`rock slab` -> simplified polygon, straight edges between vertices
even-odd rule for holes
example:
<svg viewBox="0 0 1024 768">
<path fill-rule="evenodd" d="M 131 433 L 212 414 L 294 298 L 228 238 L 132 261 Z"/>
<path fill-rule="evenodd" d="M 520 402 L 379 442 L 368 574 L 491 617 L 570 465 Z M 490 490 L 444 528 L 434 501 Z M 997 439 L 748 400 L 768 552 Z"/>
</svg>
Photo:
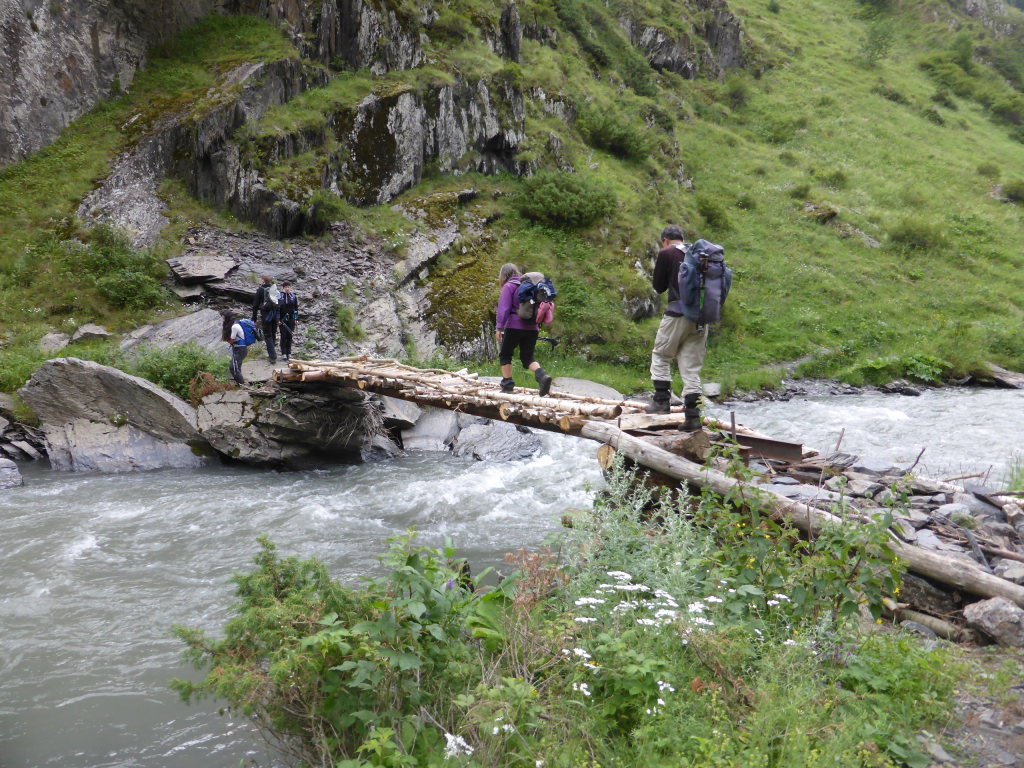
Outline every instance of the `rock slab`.
<svg viewBox="0 0 1024 768">
<path fill-rule="evenodd" d="M 22 399 L 39 417 L 53 469 L 117 472 L 164 467 L 186 467 L 199 465 L 202 460 L 192 448 L 202 449 L 203 441 L 197 429 L 195 410 L 187 403 L 150 382 L 107 366 L 74 358 L 59 358 L 46 362 L 19 392 Z"/>
<path fill-rule="evenodd" d="M 1006 598 L 996 597 L 967 605 L 962 612 L 971 627 L 980 631 L 1003 647 L 1024 648 L 1024 610 Z"/>
</svg>

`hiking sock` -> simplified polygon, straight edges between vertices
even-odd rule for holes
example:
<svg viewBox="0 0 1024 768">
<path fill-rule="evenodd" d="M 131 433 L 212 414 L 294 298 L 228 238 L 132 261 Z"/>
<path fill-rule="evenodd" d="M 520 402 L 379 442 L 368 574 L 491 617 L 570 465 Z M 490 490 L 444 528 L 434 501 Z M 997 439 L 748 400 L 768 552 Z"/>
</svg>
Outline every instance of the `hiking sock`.
<svg viewBox="0 0 1024 768">
<path fill-rule="evenodd" d="M 654 380 L 654 395 L 652 401 L 645 410 L 648 414 L 666 414 L 670 412 L 671 389 L 671 382 L 662 380 Z"/>
<path fill-rule="evenodd" d="M 552 383 L 552 377 L 546 372 L 544 368 L 540 367 L 535 370 L 535 377 L 539 385 L 539 395 L 542 397 L 546 397 L 550 391 Z"/>
</svg>

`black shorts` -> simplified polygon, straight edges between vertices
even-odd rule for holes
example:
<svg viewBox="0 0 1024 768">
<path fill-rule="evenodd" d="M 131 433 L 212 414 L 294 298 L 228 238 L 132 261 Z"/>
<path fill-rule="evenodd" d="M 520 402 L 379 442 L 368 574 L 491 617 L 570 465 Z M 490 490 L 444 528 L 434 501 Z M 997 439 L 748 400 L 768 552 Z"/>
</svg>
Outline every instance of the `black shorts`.
<svg viewBox="0 0 1024 768">
<path fill-rule="evenodd" d="M 499 361 L 501 365 L 511 365 L 516 347 L 518 347 L 520 359 L 524 367 L 528 369 L 535 359 L 534 354 L 540 331 L 534 330 L 506 329 L 503 334 L 501 347 L 499 353 Z"/>
</svg>

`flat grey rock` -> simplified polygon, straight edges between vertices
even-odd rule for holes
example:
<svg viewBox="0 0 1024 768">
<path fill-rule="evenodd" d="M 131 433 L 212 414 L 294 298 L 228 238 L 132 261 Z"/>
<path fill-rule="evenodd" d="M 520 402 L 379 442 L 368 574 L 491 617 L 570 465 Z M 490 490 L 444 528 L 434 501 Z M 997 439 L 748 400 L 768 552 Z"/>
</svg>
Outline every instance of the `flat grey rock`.
<svg viewBox="0 0 1024 768">
<path fill-rule="evenodd" d="M 403 400 L 386 396 L 379 396 L 379 400 L 384 423 L 389 429 L 408 430 L 413 427 L 422 414 L 422 409 L 416 404 Z"/>
<path fill-rule="evenodd" d="M 851 470 L 865 475 L 875 476 L 894 475 L 902 474 L 900 468 L 892 463 L 870 457 L 862 457 L 853 463 L 850 467 Z"/>
<path fill-rule="evenodd" d="M 970 626 L 982 632 L 1001 646 L 1019 648 L 1024 647 L 1024 610 L 1006 598 L 996 597 L 970 604 L 964 608 L 963 613 Z"/>
<path fill-rule="evenodd" d="M 165 260 L 175 276 L 181 283 L 188 285 L 213 280 L 223 279 L 233 270 L 239 266 L 239 262 L 230 256 L 206 253 L 194 253 Z"/>
<path fill-rule="evenodd" d="M 1003 578 L 1018 584 L 1024 584 L 1024 563 L 1006 559 L 998 561 L 994 568 L 995 574 Z"/>
<path fill-rule="evenodd" d="M 71 343 L 76 343 L 82 341 L 99 340 L 111 337 L 112 333 L 102 326 L 89 323 L 78 328 L 71 338 Z"/>
<path fill-rule="evenodd" d="M 120 344 L 121 351 L 135 350 L 143 346 L 165 349 L 193 342 L 206 350 L 226 357 L 230 355 L 229 345 L 221 340 L 222 326 L 223 322 L 220 313 L 210 308 L 205 308 L 186 315 L 168 320 L 154 326 L 150 325 L 143 326 L 125 335 Z"/>
<path fill-rule="evenodd" d="M 490 420 L 485 423 L 473 424 L 461 430 L 455 439 L 453 450 L 454 456 L 470 456 L 476 460 L 497 461 L 511 461 L 524 459 L 534 455 L 539 451 L 541 446 L 539 438 L 529 430 L 521 431 L 515 425 Z"/>
<path fill-rule="evenodd" d="M 841 501 L 841 495 L 823 488 L 805 484 L 792 485 L 773 483 L 758 487 L 794 500 L 805 502 L 814 500 L 819 501 Z"/>
<path fill-rule="evenodd" d="M 39 341 L 38 346 L 41 351 L 51 354 L 59 351 L 66 347 L 70 343 L 71 338 L 68 334 L 60 332 L 52 331 L 43 336 Z"/>
<path fill-rule="evenodd" d="M 402 432 L 402 441 L 404 448 L 408 451 L 448 451 L 459 431 L 457 415 L 453 412 L 441 409 L 425 408 L 416 423 L 412 428 Z"/>
<path fill-rule="evenodd" d="M 593 397 L 621 401 L 625 397 L 615 389 L 596 382 L 577 378 L 556 376 L 552 383 L 552 391 L 556 393 L 577 395 L 583 397 Z"/>
</svg>

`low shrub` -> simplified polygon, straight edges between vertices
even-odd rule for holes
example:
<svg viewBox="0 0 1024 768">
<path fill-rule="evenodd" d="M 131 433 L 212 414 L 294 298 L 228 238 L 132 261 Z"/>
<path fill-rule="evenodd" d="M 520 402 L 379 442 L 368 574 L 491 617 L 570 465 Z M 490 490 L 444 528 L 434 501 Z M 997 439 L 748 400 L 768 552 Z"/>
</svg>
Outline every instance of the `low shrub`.
<svg viewBox="0 0 1024 768">
<path fill-rule="evenodd" d="M 513 201 L 514 206 L 520 214 L 531 221 L 555 227 L 580 228 L 587 226 L 611 214 L 615 209 L 615 197 L 596 181 L 580 175 L 556 171 L 543 171 L 523 181 Z"/>
<path fill-rule="evenodd" d="M 696 204 L 698 212 L 710 228 L 722 231 L 727 231 L 731 229 L 731 223 L 724 207 L 716 200 L 705 195 L 698 195 L 696 199 Z"/>
<path fill-rule="evenodd" d="M 591 106 L 581 112 L 577 125 L 583 136 L 589 145 L 598 149 L 603 149 L 619 157 L 636 160 L 648 157 L 653 149 L 654 142 L 646 125 L 614 109 Z"/>
<path fill-rule="evenodd" d="M 923 250 L 938 248 L 944 246 L 947 241 L 945 233 L 939 226 L 920 218 L 904 218 L 889 229 L 889 237 L 893 242 L 912 249 Z"/>
<path fill-rule="evenodd" d="M 994 181 L 998 180 L 1001 172 L 999 166 L 991 162 L 984 162 L 977 166 L 976 172 L 980 175 Z"/>
<path fill-rule="evenodd" d="M 1017 178 L 1006 182 L 1003 186 L 1002 190 L 1005 197 L 1012 202 L 1019 204 L 1024 203 L 1024 179 Z"/>
<path fill-rule="evenodd" d="M 749 102 L 750 96 L 750 88 L 746 79 L 738 75 L 732 75 L 726 79 L 724 88 L 726 97 L 730 106 L 735 110 L 743 107 Z"/>
<path fill-rule="evenodd" d="M 345 342 L 356 342 L 365 339 L 366 333 L 358 322 L 354 309 L 335 299 L 333 303 L 333 307 L 337 328 L 339 345 Z"/>
<path fill-rule="evenodd" d="M 145 348 L 124 366 L 127 372 L 148 380 L 162 387 L 184 399 L 191 400 L 194 393 L 192 384 L 201 374 L 208 374 L 216 378 L 219 373 L 221 378 L 227 377 L 227 360 L 203 348 L 194 342 L 165 349 L 150 347 Z"/>
<path fill-rule="evenodd" d="M 125 233 L 107 226 L 102 226 L 80 235 L 81 240 L 67 240 L 59 243 L 56 250 L 63 272 L 71 284 L 80 283 L 83 278 L 90 280 L 102 296 L 114 307 L 135 310 L 151 308 L 163 302 L 167 296 L 160 283 L 167 273 L 166 263 L 158 256 L 147 250 L 134 249 Z"/>
</svg>

